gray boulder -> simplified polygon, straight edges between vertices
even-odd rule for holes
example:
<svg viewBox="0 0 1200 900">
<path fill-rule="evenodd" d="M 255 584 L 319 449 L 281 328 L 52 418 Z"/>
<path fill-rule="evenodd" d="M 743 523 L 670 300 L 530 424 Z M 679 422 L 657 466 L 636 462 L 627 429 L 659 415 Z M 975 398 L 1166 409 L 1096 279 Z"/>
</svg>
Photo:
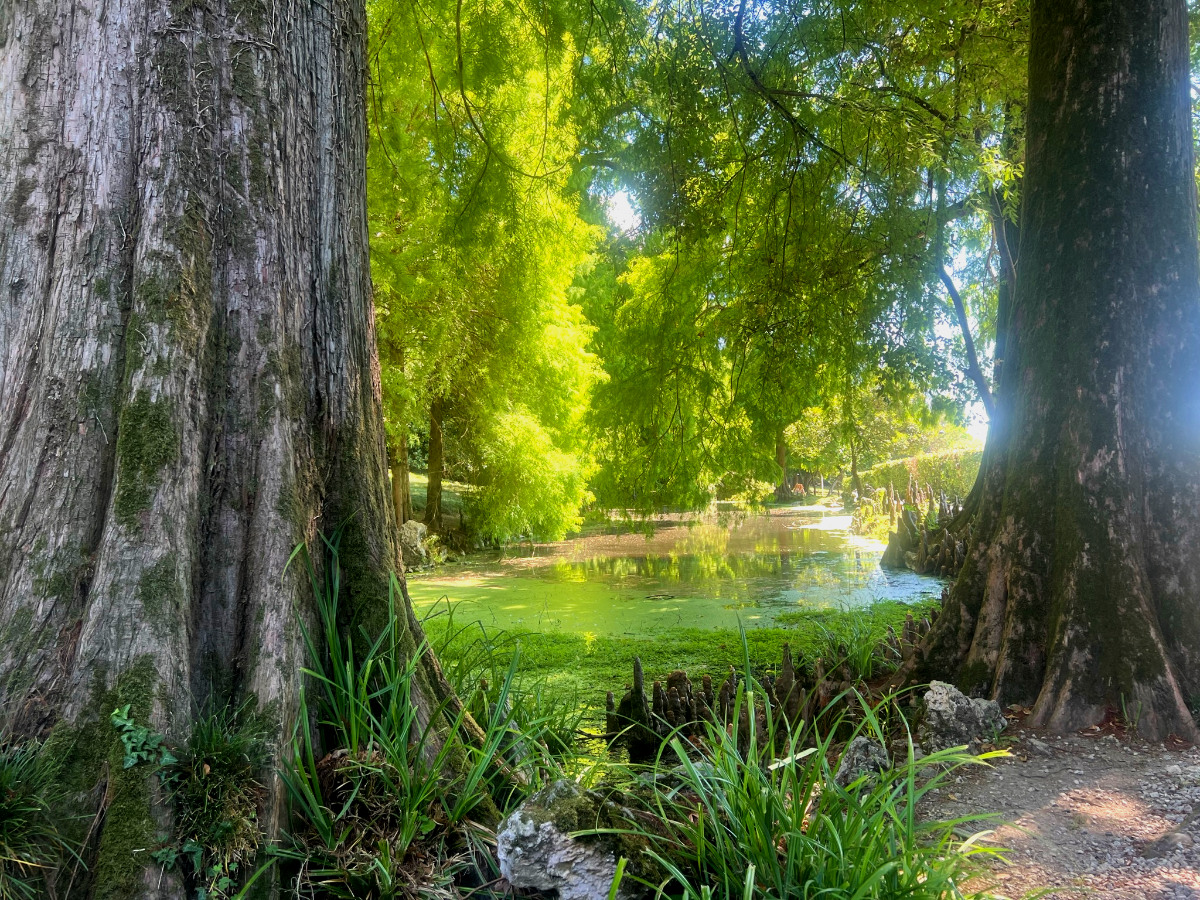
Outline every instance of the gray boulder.
<svg viewBox="0 0 1200 900">
<path fill-rule="evenodd" d="M 966 744 L 971 753 L 978 753 L 982 742 L 1005 728 L 1007 722 L 997 702 L 977 698 L 968 698 L 954 686 L 940 681 L 933 681 L 924 697 L 924 711 L 917 737 L 925 751 L 934 752 Z"/>
<path fill-rule="evenodd" d="M 409 520 L 402 525 L 399 530 L 401 551 L 404 564 L 406 568 L 424 565 L 429 562 L 429 552 L 425 545 L 425 540 L 427 533 L 427 527 L 421 522 L 414 520 Z"/>
<path fill-rule="evenodd" d="M 854 738 L 843 751 L 834 780 L 838 786 L 845 788 L 864 775 L 870 776 L 867 785 L 873 785 L 877 778 L 878 774 L 890 768 L 890 762 L 886 749 L 877 741 L 869 737 L 861 735 Z"/>
<path fill-rule="evenodd" d="M 497 835 L 497 852 L 501 873 L 514 887 L 544 891 L 555 890 L 560 900 L 594 900 L 608 896 L 620 855 L 627 858 L 629 875 L 636 875 L 644 862 L 636 848 L 623 845 L 623 835 L 588 835 L 573 837 L 574 832 L 600 828 L 628 829 L 630 825 L 619 806 L 593 791 L 586 791 L 573 781 L 559 780 L 531 796 L 502 822 Z M 634 900 L 646 895 L 632 878 L 624 877 L 616 896 L 622 900 Z"/>
</svg>

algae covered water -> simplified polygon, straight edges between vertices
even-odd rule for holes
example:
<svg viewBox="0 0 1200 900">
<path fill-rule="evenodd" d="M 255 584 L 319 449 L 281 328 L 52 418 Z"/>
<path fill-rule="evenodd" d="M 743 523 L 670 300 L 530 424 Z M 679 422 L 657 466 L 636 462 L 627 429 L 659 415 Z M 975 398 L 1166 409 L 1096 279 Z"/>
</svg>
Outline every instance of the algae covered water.
<svg viewBox="0 0 1200 900">
<path fill-rule="evenodd" d="M 410 573 L 409 589 L 419 615 L 442 603 L 454 604 L 456 622 L 478 621 L 492 628 L 643 637 L 679 628 L 732 629 L 775 625 L 786 614 L 815 609 L 861 607 L 882 599 L 912 602 L 941 591 L 940 581 L 908 572 L 885 572 L 878 567 L 884 544 L 849 534 L 850 517 L 816 507 L 786 507 L 750 514 L 732 512 L 708 515 L 697 520 L 660 519 L 651 534 L 610 528 L 558 543 L 509 548 L 503 554 L 477 555 L 429 573 Z"/>
</svg>

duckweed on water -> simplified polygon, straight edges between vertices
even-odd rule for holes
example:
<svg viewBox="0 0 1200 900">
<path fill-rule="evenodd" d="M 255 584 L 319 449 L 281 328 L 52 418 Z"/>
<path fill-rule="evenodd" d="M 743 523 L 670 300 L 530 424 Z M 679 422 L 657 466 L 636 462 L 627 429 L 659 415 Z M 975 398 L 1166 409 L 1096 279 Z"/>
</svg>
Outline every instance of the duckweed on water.
<svg viewBox="0 0 1200 900">
<path fill-rule="evenodd" d="M 731 666 L 740 670 L 744 664 L 741 638 L 736 630 L 672 628 L 656 635 L 633 637 L 563 632 L 503 631 L 456 619 L 453 607 L 441 606 L 425 618 L 425 629 L 437 654 L 448 667 L 485 646 L 496 663 L 505 667 L 518 652 L 524 682 L 538 682 L 546 700 L 566 705 L 577 704 L 584 719 L 593 722 L 602 716 L 606 691 L 618 692 L 631 678 L 634 657 L 639 657 L 646 672 L 656 678 L 681 668 L 694 679 L 706 674 L 723 677 Z M 853 659 L 869 653 L 885 638 L 889 624 L 899 633 L 907 612 L 919 616 L 937 604 L 931 599 L 917 605 L 884 600 L 869 607 L 848 610 L 826 609 L 786 613 L 779 617 L 783 626 L 748 629 L 744 634 L 751 664 L 759 673 L 772 672 L 779 664 L 784 643 L 789 644 L 804 666 L 811 667 L 817 656 L 824 655 L 827 664 L 842 643 Z M 872 677 L 883 673 L 885 661 L 881 660 Z"/>
</svg>

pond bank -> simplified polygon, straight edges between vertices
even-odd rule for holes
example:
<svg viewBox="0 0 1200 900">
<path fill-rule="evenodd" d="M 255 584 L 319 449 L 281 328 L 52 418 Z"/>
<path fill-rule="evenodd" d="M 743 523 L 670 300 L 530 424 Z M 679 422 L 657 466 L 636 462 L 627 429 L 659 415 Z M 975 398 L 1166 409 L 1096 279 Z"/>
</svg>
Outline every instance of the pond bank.
<svg viewBox="0 0 1200 900">
<path fill-rule="evenodd" d="M 941 582 L 906 572 L 885 572 L 878 566 L 885 544 L 849 533 L 851 517 L 820 507 L 789 505 L 751 514 L 732 512 L 711 514 L 689 521 L 674 517 L 660 517 L 649 534 L 626 528 L 595 529 L 570 541 L 509 547 L 503 553 L 474 554 L 453 565 L 409 576 L 409 589 L 419 613 L 444 600 L 456 605 L 459 617 L 497 628 L 635 637 L 656 636 L 672 628 L 731 629 L 778 625 L 793 613 L 823 609 L 862 608 L 881 600 L 911 602 L 940 593 Z"/>
<path fill-rule="evenodd" d="M 443 660 L 489 657 L 498 669 L 518 654 L 523 681 L 565 705 L 587 710 L 591 721 L 603 710 L 605 691 L 618 691 L 631 679 L 633 657 L 640 657 L 648 678 L 660 678 L 676 668 L 695 676 L 723 676 L 731 665 L 741 668 L 745 654 L 760 672 L 778 665 L 785 642 L 808 666 L 819 654 L 829 658 L 841 643 L 849 648 L 881 642 L 889 625 L 899 630 L 906 614 L 932 603 L 943 585 L 939 580 L 878 569 L 884 545 L 849 534 L 850 518 L 818 506 L 775 507 L 758 513 L 719 513 L 688 522 L 679 517 L 661 517 L 650 534 L 620 528 L 596 529 L 574 540 L 509 549 L 505 554 L 476 555 L 434 571 L 410 576 L 409 586 L 418 614 L 425 616 L 431 640 Z"/>
</svg>

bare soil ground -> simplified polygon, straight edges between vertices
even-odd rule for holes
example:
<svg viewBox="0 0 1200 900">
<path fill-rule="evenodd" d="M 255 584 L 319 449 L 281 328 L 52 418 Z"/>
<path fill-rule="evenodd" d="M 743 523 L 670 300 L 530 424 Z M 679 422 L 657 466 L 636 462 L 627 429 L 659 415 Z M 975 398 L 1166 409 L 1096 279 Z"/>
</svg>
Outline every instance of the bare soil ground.
<svg viewBox="0 0 1200 900">
<path fill-rule="evenodd" d="M 1200 750 L 1181 742 L 1149 744 L 1112 727 L 1095 728 L 1069 736 L 1054 736 L 1013 724 L 1002 743 L 1013 755 L 989 768 L 973 767 L 929 800 L 929 814 L 948 817 L 993 811 L 998 817 L 987 842 L 1007 849 L 1007 862 L 990 862 L 988 876 L 971 885 L 976 889 L 988 888 L 1001 897 L 1110 898 L 1117 900 L 1170 900 L 1200 897 Z"/>
</svg>

